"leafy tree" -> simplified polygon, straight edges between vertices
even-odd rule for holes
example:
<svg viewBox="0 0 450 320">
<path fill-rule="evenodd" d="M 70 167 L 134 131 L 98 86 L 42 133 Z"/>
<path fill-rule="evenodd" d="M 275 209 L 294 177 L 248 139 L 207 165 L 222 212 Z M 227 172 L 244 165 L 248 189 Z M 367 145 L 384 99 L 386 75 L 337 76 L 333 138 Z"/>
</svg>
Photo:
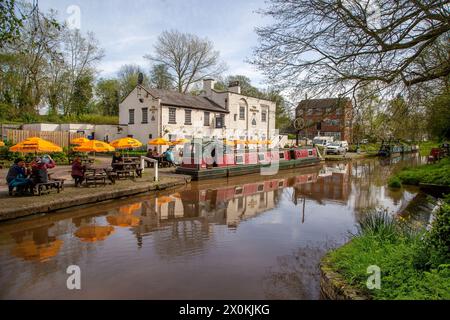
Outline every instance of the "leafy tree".
<svg viewBox="0 0 450 320">
<path fill-rule="evenodd" d="M 439 139 L 439 140 L 450 139 L 450 111 L 449 113 L 450 105 L 450 90 L 447 89 L 440 95 L 433 99 L 428 102 L 426 106 L 427 112 L 427 126 L 428 130 L 433 137 Z"/>
<path fill-rule="evenodd" d="M 149 82 L 148 76 L 146 75 L 141 67 L 137 65 L 123 65 L 120 69 L 117 74 L 119 83 L 120 91 L 120 100 L 122 100 L 133 90 L 134 90 L 138 83 L 138 78 L 140 73 L 142 73 L 144 77 L 143 84 L 147 86 Z"/>
<path fill-rule="evenodd" d="M 97 109 L 101 111 L 103 115 L 117 116 L 119 112 L 118 105 L 119 107 L 120 99 L 119 93 L 120 87 L 119 81 L 116 79 L 100 79 L 96 86 L 95 92 L 98 99 L 97 105 Z"/>
<path fill-rule="evenodd" d="M 168 68 L 166 65 L 162 64 L 158 64 L 153 66 L 150 72 L 150 77 L 149 81 L 151 86 L 158 89 L 164 89 L 168 90 L 173 89 L 173 78 L 171 74 L 169 73 Z"/>
<path fill-rule="evenodd" d="M 73 93 L 71 99 L 71 107 L 70 105 L 71 114 L 79 115 L 86 114 L 91 112 L 90 108 L 91 104 L 90 104 L 93 97 L 93 75 L 88 73 L 77 78 L 77 79 L 74 85 Z"/>
<path fill-rule="evenodd" d="M 0 48 L 7 43 L 11 43 L 20 36 L 20 29 L 23 25 L 24 15 L 17 13 L 16 0 L 2 0 L 2 2 L 0 5 Z"/>
</svg>

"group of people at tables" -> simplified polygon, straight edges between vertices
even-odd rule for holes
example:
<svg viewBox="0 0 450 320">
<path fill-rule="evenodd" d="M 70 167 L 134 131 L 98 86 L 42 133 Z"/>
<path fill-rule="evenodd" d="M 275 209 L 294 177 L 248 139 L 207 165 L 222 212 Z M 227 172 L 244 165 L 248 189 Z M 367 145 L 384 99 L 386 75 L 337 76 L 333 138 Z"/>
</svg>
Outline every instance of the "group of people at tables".
<svg viewBox="0 0 450 320">
<path fill-rule="evenodd" d="M 17 158 L 7 174 L 6 179 L 8 186 L 9 195 L 12 196 L 15 188 L 18 195 L 32 195 L 34 187 L 38 184 L 43 183 L 48 183 L 49 179 L 48 169 L 55 168 L 55 161 L 48 155 L 40 157 L 36 157 L 28 166 L 23 158 Z"/>
<path fill-rule="evenodd" d="M 166 151 L 161 154 L 159 154 L 156 147 L 153 149 L 150 148 L 147 152 L 146 157 L 153 159 L 158 160 L 158 164 L 164 161 L 170 164 L 171 165 L 175 165 L 175 161 L 174 148 L 173 146 L 170 146 Z M 148 166 L 151 163 L 147 162 Z"/>
<path fill-rule="evenodd" d="M 27 164 L 23 158 L 17 158 L 14 163 L 8 171 L 6 179 L 8 186 L 9 195 L 12 196 L 15 188 L 17 195 L 32 195 L 34 187 L 40 183 L 48 183 L 49 179 L 48 169 L 52 169 L 56 166 L 55 162 L 50 155 L 36 156 L 31 163 Z M 86 165 L 84 165 L 80 156 L 76 156 L 71 164 L 71 175 L 75 183 L 75 187 L 80 187 L 84 179 L 87 169 Z M 155 159 L 159 162 L 165 161 L 171 164 L 175 163 L 173 147 L 171 147 L 160 156 L 156 148 L 148 150 L 146 156 Z M 124 165 L 124 159 L 120 153 L 117 152 L 113 155 L 111 164 L 113 171 L 122 170 Z"/>
</svg>

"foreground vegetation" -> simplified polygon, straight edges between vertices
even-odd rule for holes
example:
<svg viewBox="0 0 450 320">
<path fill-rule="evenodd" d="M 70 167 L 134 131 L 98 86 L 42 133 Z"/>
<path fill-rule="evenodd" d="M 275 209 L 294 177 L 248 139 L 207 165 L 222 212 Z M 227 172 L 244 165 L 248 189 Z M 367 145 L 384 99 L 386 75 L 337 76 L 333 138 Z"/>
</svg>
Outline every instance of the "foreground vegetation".
<svg viewBox="0 0 450 320">
<path fill-rule="evenodd" d="M 408 227 L 407 223 L 400 219 L 396 220 L 386 212 L 379 212 L 371 213 L 362 219 L 358 234 L 346 245 L 330 253 L 330 261 L 336 271 L 342 275 L 345 281 L 375 299 L 450 299 L 450 197 L 447 197 L 443 206 L 437 213 L 430 232 L 413 230 Z M 381 289 L 369 290 L 366 285 L 368 277 L 367 268 L 373 265 L 379 266 L 381 273 Z"/>
<path fill-rule="evenodd" d="M 435 184 L 437 185 L 450 186 L 450 158 L 446 158 L 435 164 L 429 164 L 417 167 L 405 168 L 390 179 L 389 184 L 390 187 L 401 187 L 401 184 L 416 185 L 420 183 Z"/>
</svg>

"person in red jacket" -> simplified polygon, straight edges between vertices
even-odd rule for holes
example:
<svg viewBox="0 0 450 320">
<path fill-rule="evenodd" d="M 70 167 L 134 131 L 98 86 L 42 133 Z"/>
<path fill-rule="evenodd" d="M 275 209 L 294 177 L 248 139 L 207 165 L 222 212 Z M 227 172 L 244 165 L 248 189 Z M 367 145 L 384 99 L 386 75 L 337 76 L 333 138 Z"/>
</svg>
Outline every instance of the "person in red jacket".
<svg viewBox="0 0 450 320">
<path fill-rule="evenodd" d="M 72 163 L 72 170 L 71 175 L 75 182 L 75 187 L 79 187 L 83 181 L 84 180 L 85 166 L 82 165 L 81 158 L 78 156 L 77 156 Z"/>
<path fill-rule="evenodd" d="M 33 182 L 34 186 L 35 185 L 39 183 L 47 183 L 48 181 L 48 169 L 54 168 L 55 166 L 55 161 L 48 155 L 42 157 L 36 157 L 36 158 L 32 163 L 31 178 Z"/>
</svg>

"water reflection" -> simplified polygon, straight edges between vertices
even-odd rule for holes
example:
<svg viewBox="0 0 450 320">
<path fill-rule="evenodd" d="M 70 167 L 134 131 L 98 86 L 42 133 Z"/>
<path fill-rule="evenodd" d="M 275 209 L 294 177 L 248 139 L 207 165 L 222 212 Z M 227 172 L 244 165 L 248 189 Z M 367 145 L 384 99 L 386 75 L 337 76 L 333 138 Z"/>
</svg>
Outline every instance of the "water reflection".
<svg viewBox="0 0 450 320">
<path fill-rule="evenodd" d="M 49 235 L 49 230 L 52 226 L 52 224 L 45 226 L 11 233 L 11 237 L 15 240 L 15 245 L 11 252 L 15 256 L 26 260 L 44 262 L 57 255 L 64 241 L 58 239 L 53 235 Z"/>
<path fill-rule="evenodd" d="M 397 211 L 405 207 L 418 191 L 413 189 L 394 191 L 386 187 L 386 180 L 392 171 L 418 162 L 421 158 L 410 158 L 399 162 L 374 159 L 332 164 L 283 172 L 273 177 L 249 176 L 225 180 L 196 183 L 170 192 L 104 203 L 100 206 L 91 206 L 0 225 L 0 297 L 64 297 L 69 294 L 64 288 L 64 269 L 71 264 L 83 265 L 89 270 L 84 281 L 92 287 L 79 293 L 71 293 L 74 297 L 111 298 L 238 298 L 311 299 L 318 298 L 318 260 L 329 248 L 344 243 L 359 217 L 369 208 L 382 206 L 391 211 Z M 46 284 L 62 280 L 61 289 L 46 290 Z M 17 270 L 32 277 L 28 280 L 21 280 Z M 125 275 L 114 281 L 107 276 L 119 273 Z M 40 264 L 29 264 L 38 260 Z"/>
</svg>

